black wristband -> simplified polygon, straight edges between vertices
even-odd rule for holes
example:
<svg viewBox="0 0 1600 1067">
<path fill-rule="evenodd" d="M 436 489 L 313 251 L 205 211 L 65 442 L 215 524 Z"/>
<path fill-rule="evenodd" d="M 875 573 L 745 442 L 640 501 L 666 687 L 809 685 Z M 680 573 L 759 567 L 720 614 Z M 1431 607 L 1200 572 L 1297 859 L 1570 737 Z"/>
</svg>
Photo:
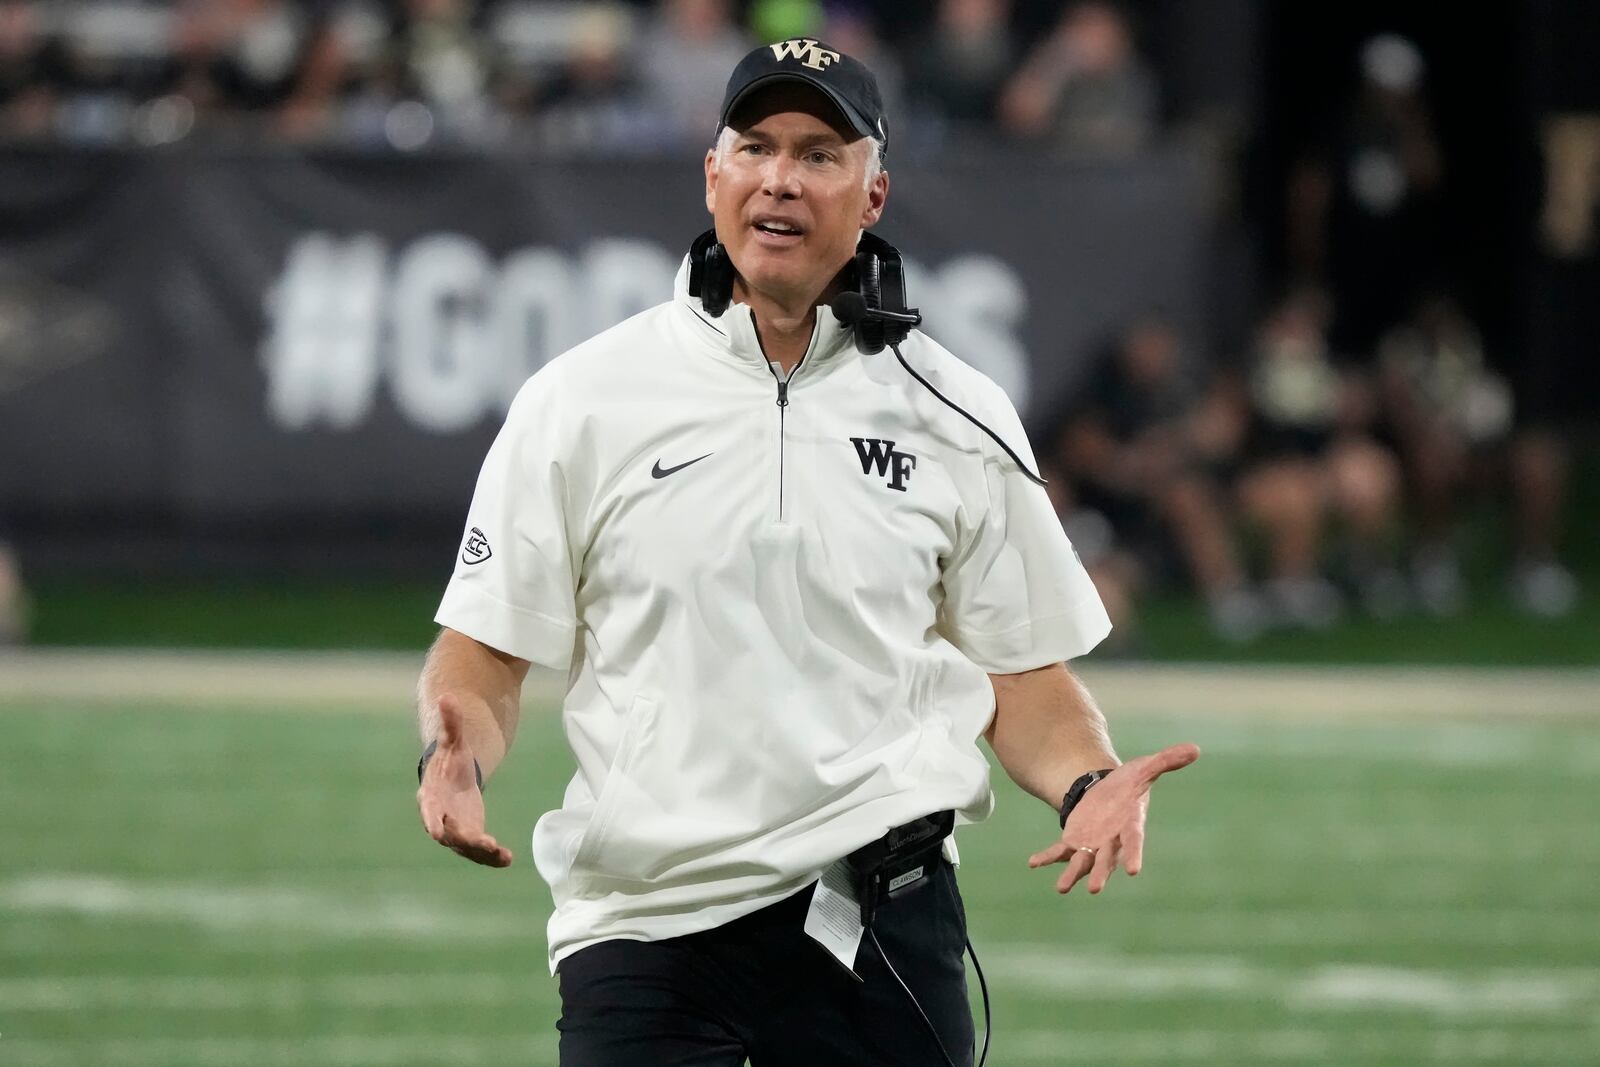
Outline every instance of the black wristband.
<svg viewBox="0 0 1600 1067">
<path fill-rule="evenodd" d="M 426 766 L 434 755 L 438 747 L 438 739 L 433 739 L 424 749 L 417 763 L 417 773 L 419 786 L 422 780 Z M 481 767 L 475 757 L 473 763 L 477 786 L 481 793 L 484 788 L 484 782 Z"/>
<path fill-rule="evenodd" d="M 1065 795 L 1060 810 L 1060 826 L 1064 829 L 1067 819 L 1088 789 L 1110 774 L 1114 767 L 1085 773 L 1074 781 Z"/>
</svg>

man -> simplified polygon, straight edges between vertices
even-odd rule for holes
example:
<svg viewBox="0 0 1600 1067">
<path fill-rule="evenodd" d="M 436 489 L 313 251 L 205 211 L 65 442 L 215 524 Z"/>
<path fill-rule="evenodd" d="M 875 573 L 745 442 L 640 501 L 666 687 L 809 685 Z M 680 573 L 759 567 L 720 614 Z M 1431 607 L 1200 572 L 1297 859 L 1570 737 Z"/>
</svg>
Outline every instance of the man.
<svg viewBox="0 0 1600 1067">
<path fill-rule="evenodd" d="M 716 145 L 705 156 L 706 202 L 731 279 L 727 306 L 712 297 L 712 255 L 684 265 L 674 297 L 555 359 L 524 386 L 485 462 L 418 695 L 425 750 L 418 802 L 429 835 L 476 863 L 505 867 L 513 855 L 486 833 L 478 776 L 492 774 L 515 735 L 520 685 L 532 661 L 570 671 L 563 720 L 578 766 L 560 810 L 545 814 L 533 832 L 534 863 L 553 891 L 549 962 L 560 978 L 563 1067 L 971 1063 L 973 1036 L 961 956 L 966 932 L 951 865 L 954 849 L 889 881 L 865 932 L 849 923 L 866 890 L 849 884 L 838 861 L 935 812 L 981 821 L 993 806 L 980 734 L 1020 785 L 1059 810 L 1071 790 L 1071 820 L 1030 866 L 1066 861 L 1059 892 L 1086 878 L 1097 893 L 1116 867 L 1140 869 L 1147 790 L 1156 777 L 1197 757 L 1189 745 L 1118 765 L 1098 710 L 1064 665 L 1107 633 L 1106 615 L 1040 488 L 1017 465 L 1031 462 L 1015 411 L 994 384 L 916 332 L 899 348 L 907 367 L 864 353 L 828 303 L 847 285 L 861 233 L 881 217 L 890 184 L 880 165 L 887 130 L 872 75 L 853 60 L 808 39 L 756 49 L 732 73 Z M 1000 430 L 993 440 L 941 400 Z"/>
</svg>

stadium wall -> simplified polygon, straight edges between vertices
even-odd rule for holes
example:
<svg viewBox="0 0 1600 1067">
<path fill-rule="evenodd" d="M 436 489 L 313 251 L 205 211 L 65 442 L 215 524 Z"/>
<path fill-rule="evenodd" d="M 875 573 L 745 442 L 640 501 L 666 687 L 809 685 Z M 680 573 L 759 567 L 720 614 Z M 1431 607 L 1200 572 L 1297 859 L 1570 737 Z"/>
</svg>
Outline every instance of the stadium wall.
<svg viewBox="0 0 1600 1067">
<path fill-rule="evenodd" d="M 457 522 L 479 462 L 517 386 L 555 353 L 667 296 L 684 248 L 706 224 L 698 159 L 559 161 L 457 155 L 387 156 L 198 150 L 152 153 L 9 149 L 0 154 L 0 296 L 9 326 L 0 337 L 0 510 L 18 528 L 117 534 L 154 522 L 187 534 L 240 523 L 303 532 L 399 513 L 422 525 Z M 1039 413 L 1080 381 L 1098 346 L 1117 324 L 1152 307 L 1200 331 L 1207 219 L 1200 166 L 1183 152 L 1120 162 L 1055 164 L 990 155 L 929 169 L 893 170 L 892 207 L 880 232 L 909 254 L 912 302 L 925 309 L 928 332 L 998 380 L 1022 409 Z"/>
</svg>

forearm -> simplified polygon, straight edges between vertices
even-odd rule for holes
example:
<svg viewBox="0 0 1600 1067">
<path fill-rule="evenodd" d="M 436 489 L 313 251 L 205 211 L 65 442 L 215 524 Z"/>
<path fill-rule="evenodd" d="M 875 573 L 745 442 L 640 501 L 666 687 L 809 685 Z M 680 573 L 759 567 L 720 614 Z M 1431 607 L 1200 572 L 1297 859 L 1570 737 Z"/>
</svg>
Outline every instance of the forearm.
<svg viewBox="0 0 1600 1067">
<path fill-rule="evenodd" d="M 514 738 L 519 719 L 521 687 L 529 667 L 527 661 L 494 650 L 454 630 L 444 628 L 429 651 L 418 684 L 418 724 L 424 743 L 439 737 L 438 702 L 443 695 L 452 695 L 463 709 L 465 738 L 486 778 L 503 759 Z"/>
<path fill-rule="evenodd" d="M 996 715 L 984 735 L 1010 778 L 1021 788 L 1057 809 L 1073 781 L 1084 773 L 1121 765 L 1111 744 L 1105 720 L 1089 692 L 1064 664 L 1059 664 L 1019 674 L 990 676 L 996 695 Z"/>
</svg>

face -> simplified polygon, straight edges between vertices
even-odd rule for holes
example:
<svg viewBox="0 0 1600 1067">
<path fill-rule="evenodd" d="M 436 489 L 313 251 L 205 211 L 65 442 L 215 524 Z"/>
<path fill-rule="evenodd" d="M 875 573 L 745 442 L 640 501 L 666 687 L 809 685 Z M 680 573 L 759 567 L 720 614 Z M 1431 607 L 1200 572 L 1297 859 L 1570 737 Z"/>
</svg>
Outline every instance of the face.
<svg viewBox="0 0 1600 1067">
<path fill-rule="evenodd" d="M 861 230 L 878 222 L 888 192 L 888 176 L 880 172 L 870 184 L 865 181 L 868 156 L 876 144 L 850 131 L 824 96 L 803 86 L 771 87 L 733 117 L 733 140 L 727 152 L 709 151 L 705 160 L 707 209 L 713 214 L 716 232 L 736 268 L 742 285 L 783 305 L 820 299 L 831 281 L 853 256 Z"/>
</svg>

